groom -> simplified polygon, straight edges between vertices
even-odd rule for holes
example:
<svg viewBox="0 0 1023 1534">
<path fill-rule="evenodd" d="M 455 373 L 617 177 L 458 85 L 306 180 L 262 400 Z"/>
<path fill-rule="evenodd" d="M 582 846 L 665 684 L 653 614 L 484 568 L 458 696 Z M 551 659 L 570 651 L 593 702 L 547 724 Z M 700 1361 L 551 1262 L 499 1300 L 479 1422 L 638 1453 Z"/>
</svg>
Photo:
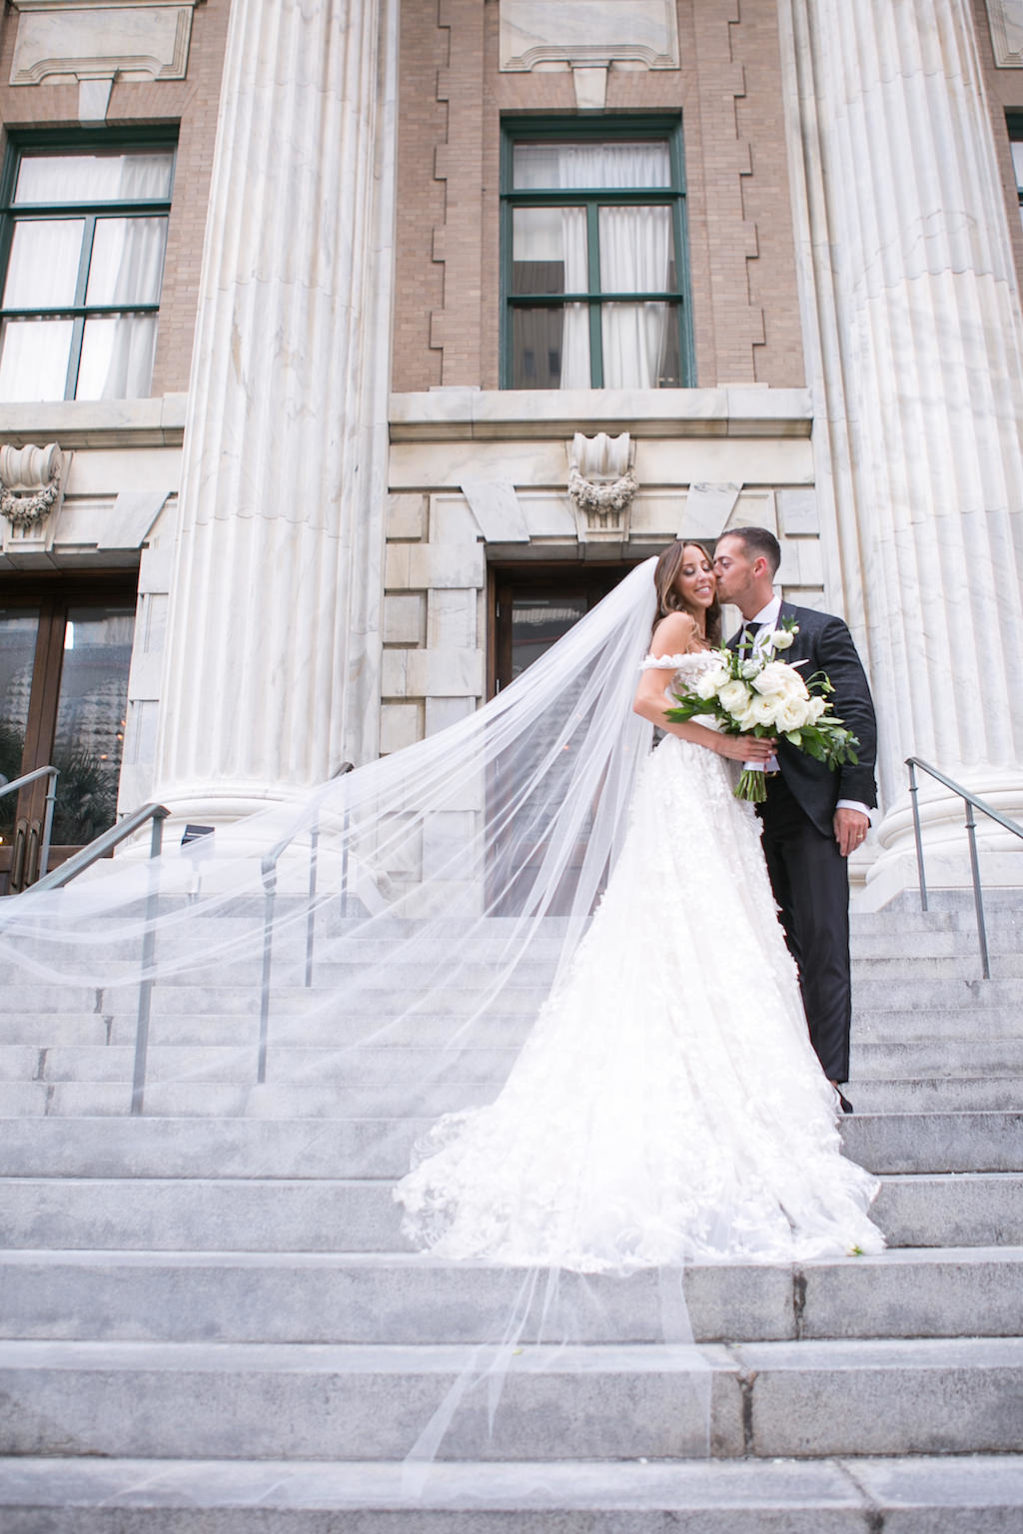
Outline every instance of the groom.
<svg viewBox="0 0 1023 1534">
<path fill-rule="evenodd" d="M 745 621 L 730 646 L 762 627 L 772 629 L 791 618 L 799 627 L 784 660 L 806 662 L 800 669 L 805 679 L 822 669 L 834 685 L 830 706 L 859 740 L 858 765 L 847 764 L 833 770 L 782 738 L 778 743 L 776 771 L 767 777 L 767 801 L 758 806 L 766 863 L 788 945 L 797 963 L 811 1041 L 826 1075 L 836 1087 L 848 1080 L 851 1009 L 847 857 L 865 838 L 869 825 L 869 808 L 877 804 L 874 770 L 877 731 L 868 683 L 847 626 L 837 617 L 784 602 L 772 589 L 781 554 L 777 539 L 767 530 L 753 526 L 730 531 L 717 540 L 714 561 L 719 600 L 737 605 Z M 839 1092 L 842 1110 L 852 1112 L 851 1106 Z"/>
</svg>

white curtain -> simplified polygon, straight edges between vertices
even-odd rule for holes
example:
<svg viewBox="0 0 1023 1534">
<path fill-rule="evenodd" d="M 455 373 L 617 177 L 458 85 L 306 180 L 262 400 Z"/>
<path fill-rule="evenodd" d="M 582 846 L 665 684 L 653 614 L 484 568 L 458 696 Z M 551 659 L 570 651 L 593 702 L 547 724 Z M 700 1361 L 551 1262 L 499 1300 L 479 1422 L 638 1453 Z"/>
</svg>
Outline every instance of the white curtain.
<svg viewBox="0 0 1023 1534">
<path fill-rule="evenodd" d="M 173 163 L 170 150 L 124 155 L 28 156 L 22 161 L 15 204 L 157 199 L 169 195 Z M 88 304 L 112 305 L 159 301 L 166 237 L 166 217 L 97 218 L 86 294 Z M 17 222 L 3 300 L 7 307 L 50 307 L 73 301 L 85 221 L 73 217 Z M 150 390 L 157 328 L 157 315 L 87 318 L 75 397 L 82 399 L 142 397 Z M 9 401 L 63 398 L 73 323 L 63 318 L 5 322 L 0 367 L 0 399 Z"/>
<path fill-rule="evenodd" d="M 671 185 L 668 145 L 656 143 L 516 145 L 513 176 L 515 189 L 630 189 Z M 667 288 L 673 247 L 671 209 L 661 206 L 604 206 L 599 213 L 601 291 L 655 291 Z M 601 306 L 605 388 L 658 387 L 673 308 L 665 304 L 618 304 Z M 563 260 L 565 291 L 587 291 L 586 211 L 579 207 L 527 210 L 544 218 L 516 226 L 515 260 Z M 588 305 L 566 305 L 564 312 L 561 388 L 588 388 L 590 384 Z"/>
</svg>

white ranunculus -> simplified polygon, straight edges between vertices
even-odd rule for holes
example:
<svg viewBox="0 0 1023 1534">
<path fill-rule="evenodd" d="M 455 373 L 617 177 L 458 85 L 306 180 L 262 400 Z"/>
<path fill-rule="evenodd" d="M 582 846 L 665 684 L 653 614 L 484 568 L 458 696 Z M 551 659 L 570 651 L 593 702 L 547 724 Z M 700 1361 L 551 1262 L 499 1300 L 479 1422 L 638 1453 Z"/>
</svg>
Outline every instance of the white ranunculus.
<svg viewBox="0 0 1023 1534">
<path fill-rule="evenodd" d="M 755 677 L 759 672 L 761 668 L 761 663 L 759 659 L 752 657 L 740 662 L 739 668 L 740 674 L 744 679 L 749 680 Z"/>
<path fill-rule="evenodd" d="M 718 696 L 723 707 L 736 717 L 749 706 L 750 699 L 750 691 L 743 681 L 733 679 L 720 689 Z"/>
<path fill-rule="evenodd" d="M 779 629 L 774 631 L 768 636 L 768 640 L 775 651 L 788 649 L 793 643 L 794 635 L 791 631 L 783 629 Z"/>
<path fill-rule="evenodd" d="M 810 721 L 815 724 L 826 711 L 828 706 L 827 700 L 823 697 L 818 695 L 811 698 L 810 703 L 811 708 Z"/>
</svg>

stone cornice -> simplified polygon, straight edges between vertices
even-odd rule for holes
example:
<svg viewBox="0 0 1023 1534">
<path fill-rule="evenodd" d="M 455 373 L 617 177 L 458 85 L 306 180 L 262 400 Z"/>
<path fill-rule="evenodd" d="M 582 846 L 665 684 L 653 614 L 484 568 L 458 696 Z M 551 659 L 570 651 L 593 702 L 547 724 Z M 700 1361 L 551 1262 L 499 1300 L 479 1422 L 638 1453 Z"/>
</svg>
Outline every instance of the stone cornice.
<svg viewBox="0 0 1023 1534">
<path fill-rule="evenodd" d="M 162 397 L 122 401 L 65 401 L 0 405 L 0 443 L 18 446 L 40 441 L 59 441 L 63 448 L 180 446 L 183 440 L 187 399 L 186 394 L 170 394 Z"/>
<path fill-rule="evenodd" d="M 737 385 L 711 389 L 672 390 L 534 391 L 487 391 L 454 387 L 425 392 L 393 394 L 390 401 L 390 437 L 393 442 L 416 441 L 572 438 L 578 430 L 590 436 L 600 431 L 628 432 L 635 437 L 810 437 L 813 420 L 810 390 Z"/>
</svg>

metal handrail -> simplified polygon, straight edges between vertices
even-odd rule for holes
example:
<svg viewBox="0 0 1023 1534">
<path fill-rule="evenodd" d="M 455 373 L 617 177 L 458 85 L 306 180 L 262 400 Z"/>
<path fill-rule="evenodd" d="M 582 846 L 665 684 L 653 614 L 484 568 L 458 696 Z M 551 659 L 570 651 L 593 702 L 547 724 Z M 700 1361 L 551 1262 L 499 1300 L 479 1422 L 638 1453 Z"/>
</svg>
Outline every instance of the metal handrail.
<svg viewBox="0 0 1023 1534">
<path fill-rule="evenodd" d="M 118 822 L 77 853 L 32 886 L 33 891 L 61 888 L 86 869 L 91 866 L 149 821 L 153 820 L 153 833 L 150 857 L 158 857 L 162 847 L 162 822 L 172 813 L 160 804 L 148 804 Z"/>
<path fill-rule="evenodd" d="M 46 765 L 0 786 L 0 797 L 19 791 L 23 787 L 45 776 L 50 777 L 50 785 L 46 796 L 40 857 L 40 876 L 45 877 L 47 873 L 53 820 L 59 770 L 51 765 Z"/>
<path fill-rule="evenodd" d="M 161 804 L 148 804 L 120 821 L 34 886 L 31 892 L 61 888 L 148 822 L 152 821 L 149 867 L 150 873 L 146 905 L 146 925 L 143 937 L 130 1113 L 142 1114 L 145 1087 L 153 981 L 152 970 L 155 953 L 155 930 L 153 924 L 157 911 L 159 891 L 158 858 L 162 849 L 163 822 L 171 812 Z"/>
<path fill-rule="evenodd" d="M 972 811 L 976 809 L 1013 834 L 1023 839 L 1023 826 L 1003 815 L 967 789 L 918 757 L 912 756 L 906 759 L 910 780 L 909 789 L 912 804 L 919 884 L 922 910 L 928 909 L 916 776 L 917 767 L 963 799 L 965 807 L 965 825 L 968 833 L 975 908 L 983 974 L 983 978 L 991 979 L 986 929 L 974 821 Z"/>
<path fill-rule="evenodd" d="M 264 890 L 263 939 L 260 990 L 260 1009 L 256 1080 L 259 1085 L 265 1084 L 269 1034 L 270 984 L 272 961 L 274 911 L 277 889 L 277 866 L 280 858 L 294 839 L 294 833 L 279 840 L 261 860 L 261 879 Z M 315 933 L 315 898 L 317 893 L 319 824 L 318 819 L 310 829 L 310 846 L 304 982 L 307 989 L 312 983 Z M 352 772 L 354 763 L 344 762 L 331 777 L 337 778 Z M 347 856 L 347 833 L 342 853 L 343 861 Z M 345 834 L 347 830 L 347 815 L 346 811 Z"/>
</svg>

